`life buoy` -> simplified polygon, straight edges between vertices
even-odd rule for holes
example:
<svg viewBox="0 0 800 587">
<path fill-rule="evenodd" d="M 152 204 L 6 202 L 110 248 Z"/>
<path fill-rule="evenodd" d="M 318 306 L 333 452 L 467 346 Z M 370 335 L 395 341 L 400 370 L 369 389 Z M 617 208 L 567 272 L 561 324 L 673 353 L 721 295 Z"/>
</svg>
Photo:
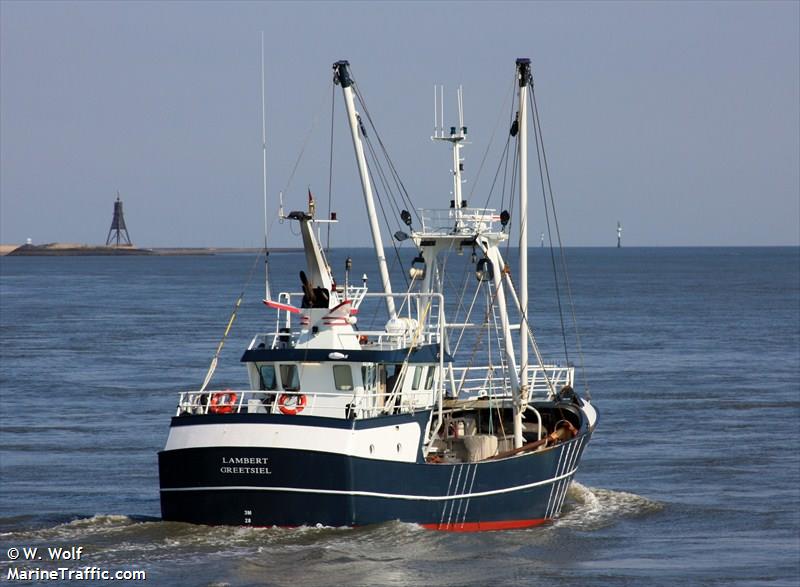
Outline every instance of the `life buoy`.
<svg viewBox="0 0 800 587">
<path fill-rule="evenodd" d="M 289 394 L 283 393 L 278 400 L 278 407 L 281 413 L 287 415 L 296 415 L 301 412 L 302 412 L 306 405 L 307 399 L 305 395 L 301 394 Z"/>
<path fill-rule="evenodd" d="M 215 414 L 225 414 L 232 413 L 237 400 L 237 394 L 228 390 L 224 392 L 212 393 L 209 406 L 209 411 Z"/>
</svg>

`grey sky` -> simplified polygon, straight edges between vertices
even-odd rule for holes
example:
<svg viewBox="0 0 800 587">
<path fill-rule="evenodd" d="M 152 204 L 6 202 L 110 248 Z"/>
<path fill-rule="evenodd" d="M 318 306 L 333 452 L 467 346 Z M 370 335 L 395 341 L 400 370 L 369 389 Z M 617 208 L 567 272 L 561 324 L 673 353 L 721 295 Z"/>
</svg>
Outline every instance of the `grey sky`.
<svg viewBox="0 0 800 587">
<path fill-rule="evenodd" d="M 287 209 L 304 207 L 308 184 L 324 206 L 327 198 L 332 61 L 349 58 L 355 78 L 415 204 L 446 207 L 450 197 L 449 150 L 431 142 L 433 83 L 446 84 L 446 118 L 455 121 L 455 86 L 464 85 L 466 118 L 472 144 L 466 151 L 467 195 L 500 112 L 505 118 L 497 134 L 504 140 L 515 57 L 531 56 L 559 217 L 569 245 L 612 245 L 619 219 L 628 245 L 763 245 L 800 243 L 800 9 L 798 2 L 484 3 L 469 2 L 289 3 L 1 2 L 0 11 L 0 242 L 103 242 L 110 223 L 115 192 L 121 190 L 131 237 L 141 246 L 258 246 L 262 239 L 260 123 L 260 30 L 266 35 L 269 191 L 272 198 L 283 188 L 315 116 L 316 128 L 287 195 Z M 336 89 L 334 208 L 343 220 L 334 231 L 334 244 L 366 245 L 369 239 L 353 155 L 343 117 L 342 97 Z M 482 204 L 499 156 L 497 138 L 470 204 Z M 288 225 L 273 225 L 273 245 L 297 245 Z M 529 239 L 536 244 L 545 225 L 534 206 Z"/>
</svg>

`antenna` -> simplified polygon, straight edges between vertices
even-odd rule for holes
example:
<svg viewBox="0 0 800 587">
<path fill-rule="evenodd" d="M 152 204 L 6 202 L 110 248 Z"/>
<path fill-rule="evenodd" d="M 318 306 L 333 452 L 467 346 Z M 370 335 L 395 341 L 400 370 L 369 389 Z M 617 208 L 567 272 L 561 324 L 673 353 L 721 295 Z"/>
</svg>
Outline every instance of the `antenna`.
<svg viewBox="0 0 800 587">
<path fill-rule="evenodd" d="M 457 101 L 459 126 L 449 126 L 449 132 L 445 134 L 443 107 L 444 97 L 444 86 L 440 84 L 438 93 L 435 85 L 435 105 L 439 111 L 439 119 L 435 121 L 434 135 L 430 138 L 433 140 L 444 141 L 451 143 L 453 162 L 452 172 L 453 178 L 453 198 L 451 202 L 451 208 L 455 209 L 454 215 L 457 225 L 461 215 L 461 208 L 467 206 L 467 202 L 462 199 L 462 178 L 464 167 L 460 152 L 466 142 L 467 128 L 464 124 L 463 99 L 463 89 L 460 85 L 457 90 Z M 438 95 L 438 105 L 436 103 L 437 93 Z"/>
<path fill-rule="evenodd" d="M 458 100 L 459 116 L 459 127 L 462 128 L 464 127 L 463 101 L 463 86 L 459 85 L 457 96 Z"/>
<path fill-rule="evenodd" d="M 265 299 L 269 301 L 271 297 L 269 283 L 269 263 L 267 211 L 267 170 L 266 147 L 266 131 L 265 108 L 265 75 L 264 52 L 264 32 L 261 30 L 261 95 L 262 117 L 262 152 L 263 166 L 262 165 L 263 188 L 264 237 L 265 265 Z"/>
<path fill-rule="evenodd" d="M 437 136 L 439 124 L 438 126 L 438 88 L 436 84 L 434 84 L 434 136 Z"/>
<path fill-rule="evenodd" d="M 444 86 L 434 84 L 434 133 L 432 138 L 444 138 L 443 101 L 444 103 Z"/>
<path fill-rule="evenodd" d="M 440 126 L 440 136 L 444 136 L 444 118 L 443 111 L 444 113 L 443 105 L 444 101 L 443 97 L 444 91 L 444 86 L 440 84 L 440 114 L 439 118 Z"/>
</svg>

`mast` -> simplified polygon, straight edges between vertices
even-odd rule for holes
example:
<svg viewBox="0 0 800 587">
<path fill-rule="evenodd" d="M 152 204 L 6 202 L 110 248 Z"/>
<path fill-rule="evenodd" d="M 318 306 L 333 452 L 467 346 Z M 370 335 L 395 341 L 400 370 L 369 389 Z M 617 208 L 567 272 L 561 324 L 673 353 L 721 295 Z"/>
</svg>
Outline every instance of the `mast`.
<svg viewBox="0 0 800 587">
<path fill-rule="evenodd" d="M 271 297 L 269 283 L 269 261 L 268 238 L 267 192 L 267 171 L 266 148 L 265 96 L 264 49 L 264 32 L 261 30 L 261 95 L 262 117 L 262 154 L 263 164 L 262 168 L 263 188 L 264 237 L 265 265 L 265 299 L 269 301 Z"/>
<path fill-rule="evenodd" d="M 353 83 L 349 73 L 349 62 L 344 59 L 333 64 L 334 74 L 334 81 L 342 87 L 351 134 L 360 176 L 363 194 L 366 206 L 372 238 L 377 258 L 378 266 L 384 293 L 389 295 L 385 298 L 390 320 L 396 319 L 396 314 L 394 301 L 391 296 L 392 290 L 378 220 L 375 209 L 373 193 L 366 162 L 363 145 L 359 131 L 359 119 L 355 109 Z"/>
<path fill-rule="evenodd" d="M 514 407 L 514 424 L 515 446 L 522 446 L 522 416 L 527 403 L 528 383 L 527 369 L 528 365 L 528 326 L 527 322 L 528 302 L 528 247 L 527 224 L 528 206 L 527 177 L 527 103 L 528 85 L 531 79 L 530 64 L 530 58 L 520 58 L 516 60 L 519 83 L 518 141 L 519 149 L 520 224 L 519 237 L 520 273 L 519 295 L 520 313 L 520 392 Z"/>
<path fill-rule="evenodd" d="M 457 92 L 459 127 L 451 126 L 449 136 L 445 136 L 443 121 L 438 121 L 441 126 L 437 129 L 435 125 L 433 140 L 446 141 L 451 143 L 452 147 L 453 200 L 451 204 L 457 224 L 460 224 L 461 214 L 461 209 L 467 205 L 462 196 L 462 186 L 463 160 L 461 156 L 461 151 L 467 135 L 467 128 L 464 124 L 463 107 L 463 90 L 460 85 Z M 443 118 L 443 86 L 442 86 L 440 111 Z M 434 111 L 436 117 L 436 104 Z"/>
</svg>

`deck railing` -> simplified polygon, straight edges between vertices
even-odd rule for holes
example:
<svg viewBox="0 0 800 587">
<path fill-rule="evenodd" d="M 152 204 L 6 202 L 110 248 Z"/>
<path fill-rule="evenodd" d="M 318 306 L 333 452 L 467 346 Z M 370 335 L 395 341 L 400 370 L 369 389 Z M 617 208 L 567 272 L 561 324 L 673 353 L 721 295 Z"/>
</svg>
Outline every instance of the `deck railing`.
<svg viewBox="0 0 800 587">
<path fill-rule="evenodd" d="M 499 231 L 498 225 L 500 218 L 495 209 L 471 208 L 451 208 L 447 209 L 418 209 L 422 225 L 421 234 L 430 235 L 473 234 Z"/>
<path fill-rule="evenodd" d="M 495 366 L 459 367 L 453 367 L 454 380 L 459 398 L 494 397 L 511 397 L 511 381 L 504 369 L 499 365 Z M 528 366 L 529 398 L 540 398 L 547 397 L 551 392 L 559 392 L 565 385 L 573 386 L 574 380 L 574 368 L 554 365 L 545 365 L 545 367 L 535 366 Z"/>
<path fill-rule="evenodd" d="M 436 403 L 436 390 L 403 391 L 395 396 L 390 393 L 358 388 L 354 391 L 305 393 L 301 391 L 239 390 L 189 391 L 180 394 L 176 415 L 191 415 L 237 413 L 290 413 L 294 410 L 299 414 L 341 418 L 365 418 L 378 416 L 383 413 L 402 413 L 431 408 Z M 511 384 L 499 366 L 453 367 L 454 382 L 460 399 L 493 398 L 511 398 Z M 551 386 L 556 393 L 566 385 L 573 386 L 574 367 L 547 366 L 543 369 L 539 367 L 529 367 L 528 376 L 530 384 L 529 395 L 530 400 L 549 396 Z"/>
<path fill-rule="evenodd" d="M 432 408 L 432 390 L 404 392 L 392 406 L 387 402 L 394 399 L 393 394 L 363 391 L 344 393 L 339 392 L 325 393 L 321 392 L 313 393 L 254 390 L 215 390 L 202 392 L 198 391 L 181 392 L 175 416 L 218 414 L 259 413 L 309 415 L 347 419 L 375 417 L 384 413 L 405 413 Z"/>
</svg>

